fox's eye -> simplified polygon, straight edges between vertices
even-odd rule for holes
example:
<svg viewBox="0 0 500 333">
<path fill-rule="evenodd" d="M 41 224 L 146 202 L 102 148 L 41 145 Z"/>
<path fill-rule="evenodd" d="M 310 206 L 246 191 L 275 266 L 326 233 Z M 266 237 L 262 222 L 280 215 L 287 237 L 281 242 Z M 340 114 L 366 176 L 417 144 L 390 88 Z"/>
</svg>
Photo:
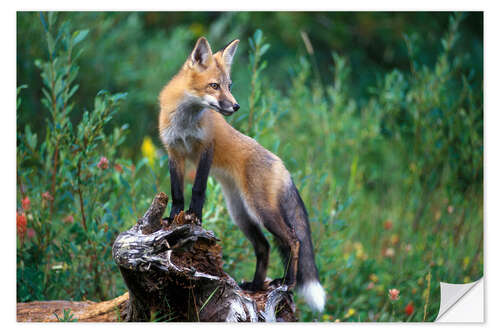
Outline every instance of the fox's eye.
<svg viewBox="0 0 500 333">
<path fill-rule="evenodd" d="M 219 84 L 217 83 L 210 83 L 209 86 L 215 90 L 219 89 Z"/>
<path fill-rule="evenodd" d="M 231 91 L 232 87 L 232 84 L 233 83 L 229 84 L 228 89 L 229 87 L 229 91 Z"/>
</svg>

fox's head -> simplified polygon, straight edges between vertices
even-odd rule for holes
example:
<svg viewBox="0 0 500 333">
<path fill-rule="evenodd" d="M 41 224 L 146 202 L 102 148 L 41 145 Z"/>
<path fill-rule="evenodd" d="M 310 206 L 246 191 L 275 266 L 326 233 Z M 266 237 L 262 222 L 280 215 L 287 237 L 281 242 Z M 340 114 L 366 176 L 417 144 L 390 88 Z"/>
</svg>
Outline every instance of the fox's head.
<svg viewBox="0 0 500 333">
<path fill-rule="evenodd" d="M 212 54 L 211 48 L 206 38 L 200 37 L 185 64 L 185 68 L 188 72 L 190 83 L 190 95 L 203 106 L 215 109 L 223 115 L 228 116 L 237 111 L 240 107 L 236 100 L 231 93 L 231 88 L 232 82 L 230 76 L 231 64 L 239 42 L 239 40 L 234 40 L 222 49 L 214 54 Z"/>
</svg>

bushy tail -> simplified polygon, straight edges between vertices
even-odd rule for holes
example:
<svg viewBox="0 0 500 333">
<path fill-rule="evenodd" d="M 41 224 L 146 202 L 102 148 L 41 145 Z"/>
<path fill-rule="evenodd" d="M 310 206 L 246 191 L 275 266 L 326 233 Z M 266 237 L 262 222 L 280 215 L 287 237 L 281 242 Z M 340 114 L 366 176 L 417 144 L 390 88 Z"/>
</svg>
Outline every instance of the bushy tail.
<svg viewBox="0 0 500 333">
<path fill-rule="evenodd" d="M 297 284 L 298 294 L 302 296 L 313 311 L 323 312 L 326 299 L 326 294 L 320 283 L 318 272 L 315 262 L 314 250 L 312 244 L 310 228 L 306 209 L 297 189 L 292 181 L 290 186 L 285 192 L 280 203 L 282 214 L 285 218 L 286 223 L 295 230 L 296 235 L 300 243 L 297 278 Z"/>
<path fill-rule="evenodd" d="M 325 304 L 326 299 L 326 295 L 324 290 L 319 281 L 313 280 L 309 281 L 302 285 L 299 284 L 298 291 L 299 295 L 301 295 L 312 310 L 318 312 L 323 312 Z"/>
</svg>

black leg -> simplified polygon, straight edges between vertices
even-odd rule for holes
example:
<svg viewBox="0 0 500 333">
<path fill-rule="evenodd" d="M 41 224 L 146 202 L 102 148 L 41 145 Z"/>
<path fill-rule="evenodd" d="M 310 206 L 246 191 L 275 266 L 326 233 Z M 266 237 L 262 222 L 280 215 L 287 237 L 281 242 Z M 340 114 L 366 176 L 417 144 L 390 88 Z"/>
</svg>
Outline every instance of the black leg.
<svg viewBox="0 0 500 333">
<path fill-rule="evenodd" d="M 203 151 L 200 157 L 197 168 L 195 180 L 192 191 L 192 196 L 190 205 L 189 212 L 194 213 L 198 217 L 201 222 L 202 218 L 202 211 L 205 199 L 206 186 L 213 157 L 213 146 L 210 146 Z"/>
<path fill-rule="evenodd" d="M 257 291 L 263 289 L 263 285 L 265 280 L 268 266 L 270 246 L 263 233 L 260 228 L 250 221 L 249 220 L 244 224 L 239 225 L 245 235 L 250 241 L 253 245 L 256 257 L 256 268 L 253 280 L 251 283 L 245 282 L 247 283 L 240 284 L 240 287 L 245 290 Z"/>
<path fill-rule="evenodd" d="M 172 206 L 170 217 L 171 221 L 180 211 L 184 210 L 183 180 L 183 163 L 177 162 L 174 158 L 169 156 L 169 165 L 171 184 Z"/>
<path fill-rule="evenodd" d="M 269 213 L 265 214 L 262 214 L 263 225 L 270 231 L 277 240 L 284 265 L 285 284 L 291 288 L 295 288 L 297 274 L 300 244 L 295 234 L 294 230 L 289 227 L 279 213 Z"/>
</svg>

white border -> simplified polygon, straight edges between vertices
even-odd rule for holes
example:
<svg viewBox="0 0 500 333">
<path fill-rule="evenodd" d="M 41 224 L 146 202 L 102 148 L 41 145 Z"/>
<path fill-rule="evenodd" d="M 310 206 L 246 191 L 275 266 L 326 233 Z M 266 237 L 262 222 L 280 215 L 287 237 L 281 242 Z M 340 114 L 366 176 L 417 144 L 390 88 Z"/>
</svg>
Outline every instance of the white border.
<svg viewBox="0 0 500 333">
<path fill-rule="evenodd" d="M 498 37 L 500 30 L 500 16 L 494 1 L 439 1 L 421 0 L 417 2 L 389 1 L 362 1 L 328 2 L 322 0 L 288 1 L 277 4 L 262 0 L 255 0 L 241 4 L 234 1 L 221 0 L 211 3 L 194 0 L 187 2 L 150 1 L 146 0 L 130 2 L 89 0 L 82 2 L 69 2 L 65 0 L 51 1 L 30 1 L 4 2 L 1 10 L 2 58 L 2 74 L 1 87 L 3 107 L 0 133 L 3 158 L 0 171 L 2 188 L 0 200 L 2 217 L 1 222 L 8 225 L 1 230 L 7 233 L 2 244 L 2 252 L 7 251 L 6 273 L 1 274 L 2 279 L 0 284 L 3 288 L 1 315 L 4 323 L 11 327 L 4 328 L 26 331 L 36 329 L 56 331 L 65 330 L 86 331 L 93 328 L 111 330 L 137 330 L 141 324 L 15 324 L 15 227 L 14 223 L 15 191 L 15 133 L 16 129 L 15 106 L 16 58 L 15 54 L 16 36 L 15 11 L 20 10 L 155 10 L 162 11 L 199 10 L 295 10 L 368 11 L 377 10 L 400 11 L 411 11 L 415 10 L 436 11 L 462 10 L 467 11 L 485 11 L 484 59 L 485 97 L 485 157 L 484 161 L 485 179 L 485 254 L 486 325 L 470 324 L 357 324 L 307 324 L 303 323 L 274 325 L 260 324 L 258 328 L 262 330 L 291 329 L 296 328 L 300 330 L 307 329 L 306 325 L 314 325 L 315 330 L 340 332 L 358 330 L 389 332 L 411 331 L 452 329 L 458 331 L 473 331 L 495 327 L 499 328 L 498 304 L 493 295 L 500 295 L 500 283 L 498 259 L 494 252 L 498 252 L 499 242 L 494 238 L 500 235 L 499 215 L 496 206 L 500 197 L 498 174 L 494 172 L 500 169 L 498 154 L 500 141 L 499 118 L 500 106 L 496 98 L 500 87 L 498 64 L 500 60 Z M 173 330 L 194 329 L 206 331 L 233 331 L 236 326 L 221 324 L 159 324 L 168 325 L 163 328 L 147 326 L 143 329 L 162 329 Z M 238 331 L 246 331 L 255 330 L 254 325 L 238 325 Z"/>
<path fill-rule="evenodd" d="M 139 2 L 133 1 L 126 2 L 117 0 L 110 0 L 103 2 L 93 0 L 75 3 L 62 0 L 54 0 L 44 1 L 42 6 L 39 1 L 33 0 L 21 1 L 16 10 L 68 10 L 72 11 L 87 10 L 163 11 L 226 11 L 230 10 L 241 11 L 247 11 L 251 10 L 258 11 L 374 11 L 448 11 L 452 10 L 469 11 L 481 11 L 488 7 L 486 1 L 444 0 L 439 1 L 423 0 L 416 2 L 388 0 L 370 1 L 361 1 L 357 0 L 347 1 L 327 2 L 323 0 L 293 1 L 275 1 L 257 0 L 241 2 L 224 0 L 215 1 L 211 3 L 205 1 L 195 0 L 183 2 L 161 2 L 149 0 L 144 0 Z"/>
</svg>

